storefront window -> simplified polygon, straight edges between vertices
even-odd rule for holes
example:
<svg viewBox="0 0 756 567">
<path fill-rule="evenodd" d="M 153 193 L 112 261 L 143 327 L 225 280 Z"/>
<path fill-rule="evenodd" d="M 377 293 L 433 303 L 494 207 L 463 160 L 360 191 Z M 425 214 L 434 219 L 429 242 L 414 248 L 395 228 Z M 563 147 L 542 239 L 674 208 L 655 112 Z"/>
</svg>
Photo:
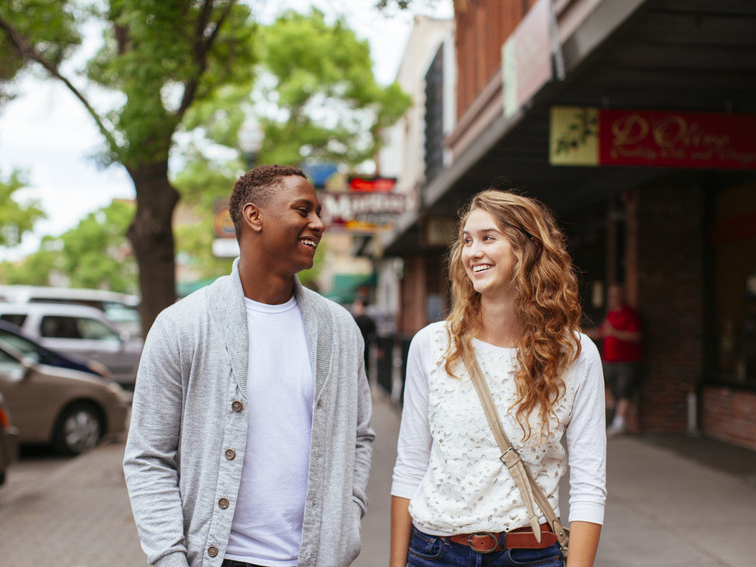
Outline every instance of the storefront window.
<svg viewBox="0 0 756 567">
<path fill-rule="evenodd" d="M 717 352 L 716 379 L 720 381 L 741 383 L 756 386 L 756 183 L 721 190 L 716 197 L 716 217 L 710 231 L 714 252 L 714 281 Z"/>
</svg>

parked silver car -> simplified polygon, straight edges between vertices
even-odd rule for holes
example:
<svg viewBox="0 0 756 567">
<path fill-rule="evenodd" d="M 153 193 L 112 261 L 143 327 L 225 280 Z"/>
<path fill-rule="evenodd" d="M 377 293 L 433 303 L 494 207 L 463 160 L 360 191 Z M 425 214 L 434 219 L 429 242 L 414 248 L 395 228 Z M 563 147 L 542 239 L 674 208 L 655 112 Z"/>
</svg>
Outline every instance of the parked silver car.
<svg viewBox="0 0 756 567">
<path fill-rule="evenodd" d="M 103 436 L 125 431 L 130 396 L 116 383 L 88 372 L 42 364 L 0 340 L 0 388 L 13 418 L 13 425 L 18 428 L 18 442 L 23 443 L 51 443 L 59 453 L 74 455 L 93 448 Z"/>
<path fill-rule="evenodd" d="M 106 366 L 110 372 L 113 380 L 125 387 L 133 389 L 144 340 L 117 328 L 101 311 L 95 308 L 77 305 L 34 303 L 22 304 L 0 303 L 0 319 L 18 326 L 28 336 L 50 349 L 96 361 Z"/>
<path fill-rule="evenodd" d="M 0 320 L 0 339 L 26 356 L 31 356 L 35 360 L 43 364 L 79 370 L 92 373 L 103 377 L 110 378 L 110 371 L 101 363 L 91 360 L 87 360 L 73 355 L 52 350 L 43 346 L 37 341 L 25 335 L 20 328 L 5 321 Z"/>
</svg>

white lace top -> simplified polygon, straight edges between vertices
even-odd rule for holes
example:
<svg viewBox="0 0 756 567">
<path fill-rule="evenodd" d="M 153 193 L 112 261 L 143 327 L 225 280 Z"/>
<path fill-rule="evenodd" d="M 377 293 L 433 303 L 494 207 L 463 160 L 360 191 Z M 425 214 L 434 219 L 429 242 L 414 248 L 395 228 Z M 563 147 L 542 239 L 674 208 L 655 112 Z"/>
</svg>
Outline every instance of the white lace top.
<svg viewBox="0 0 756 567">
<path fill-rule="evenodd" d="M 436 535 L 485 531 L 502 532 L 528 525 L 526 509 L 512 476 L 499 458 L 500 453 L 470 378 L 462 366 L 454 370 L 459 378 L 449 376 L 445 371 L 443 358 L 448 340 L 444 322 L 430 324 L 415 336 L 409 350 L 404 406 L 391 494 L 410 499 L 410 513 L 416 526 L 423 532 Z M 559 481 L 567 470 L 568 458 L 561 441 L 565 433 L 570 465 L 570 519 L 602 524 L 605 499 L 605 460 L 606 448 L 603 375 L 598 351 L 590 339 L 581 335 L 582 352 L 565 374 L 566 394 L 555 404 L 548 438 L 541 441 L 541 427 L 536 415 L 530 416 L 531 436 L 524 441 L 524 430 L 517 422 L 513 405 L 517 399 L 514 375 L 517 366 L 516 349 L 498 347 L 476 340 L 473 344 L 479 362 L 491 390 L 507 435 L 555 509 L 559 514 Z"/>
</svg>

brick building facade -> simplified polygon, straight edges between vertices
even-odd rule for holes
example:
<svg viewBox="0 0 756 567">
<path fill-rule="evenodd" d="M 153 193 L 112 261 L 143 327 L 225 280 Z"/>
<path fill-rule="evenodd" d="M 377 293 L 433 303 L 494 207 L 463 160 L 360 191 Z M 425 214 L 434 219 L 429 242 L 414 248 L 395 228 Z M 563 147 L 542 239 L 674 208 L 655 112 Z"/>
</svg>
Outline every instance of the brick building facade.
<svg viewBox="0 0 756 567">
<path fill-rule="evenodd" d="M 684 164 L 670 167 L 624 165 L 577 167 L 556 166 L 549 160 L 551 109 L 558 106 L 699 113 L 756 115 L 756 62 L 756 7 L 734 0 L 547 0 L 553 20 L 549 29 L 555 48 L 551 55 L 553 75 L 512 111 L 506 108 L 508 81 L 513 80 L 502 64 L 502 44 L 525 27 L 524 19 L 539 1 L 456 0 L 455 5 L 457 65 L 456 122 L 442 142 L 454 158 L 441 172 L 420 181 L 419 209 L 405 217 L 381 245 L 385 255 L 404 258 L 403 298 L 398 329 L 408 337 L 429 322 L 428 293 L 448 302 L 443 261 L 447 242 L 423 238 L 431 222 L 450 221 L 470 195 L 491 185 L 517 187 L 549 206 L 566 229 L 580 276 L 587 323 L 603 317 L 605 289 L 612 283 L 623 283 L 642 320 L 644 340 L 644 372 L 631 429 L 641 433 L 699 433 L 756 450 L 756 168 L 745 160 L 742 168 Z M 752 135 L 742 150 L 756 159 L 756 135 Z"/>
</svg>

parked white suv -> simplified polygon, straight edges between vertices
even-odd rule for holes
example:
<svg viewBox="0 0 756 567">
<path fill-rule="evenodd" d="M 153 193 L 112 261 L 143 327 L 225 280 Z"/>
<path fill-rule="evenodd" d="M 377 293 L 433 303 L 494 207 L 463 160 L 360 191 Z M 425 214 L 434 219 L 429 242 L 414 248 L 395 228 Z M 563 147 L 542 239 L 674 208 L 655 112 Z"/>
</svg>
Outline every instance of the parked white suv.
<svg viewBox="0 0 756 567">
<path fill-rule="evenodd" d="M 72 354 L 104 364 L 110 371 L 112 379 L 127 388 L 133 389 L 143 345 L 143 340 L 117 328 L 113 323 L 106 318 L 103 312 L 95 308 L 77 305 L 34 303 L 20 304 L 0 303 L 0 319 L 18 326 L 28 335 L 50 349 Z"/>
<path fill-rule="evenodd" d="M 139 312 L 139 296 L 105 290 L 95 289 L 20 285 L 0 285 L 0 301 L 11 303 L 55 303 L 83 305 L 96 308 L 104 312 L 107 318 L 120 329 L 126 330 L 133 336 L 142 335 L 141 318 Z"/>
</svg>

